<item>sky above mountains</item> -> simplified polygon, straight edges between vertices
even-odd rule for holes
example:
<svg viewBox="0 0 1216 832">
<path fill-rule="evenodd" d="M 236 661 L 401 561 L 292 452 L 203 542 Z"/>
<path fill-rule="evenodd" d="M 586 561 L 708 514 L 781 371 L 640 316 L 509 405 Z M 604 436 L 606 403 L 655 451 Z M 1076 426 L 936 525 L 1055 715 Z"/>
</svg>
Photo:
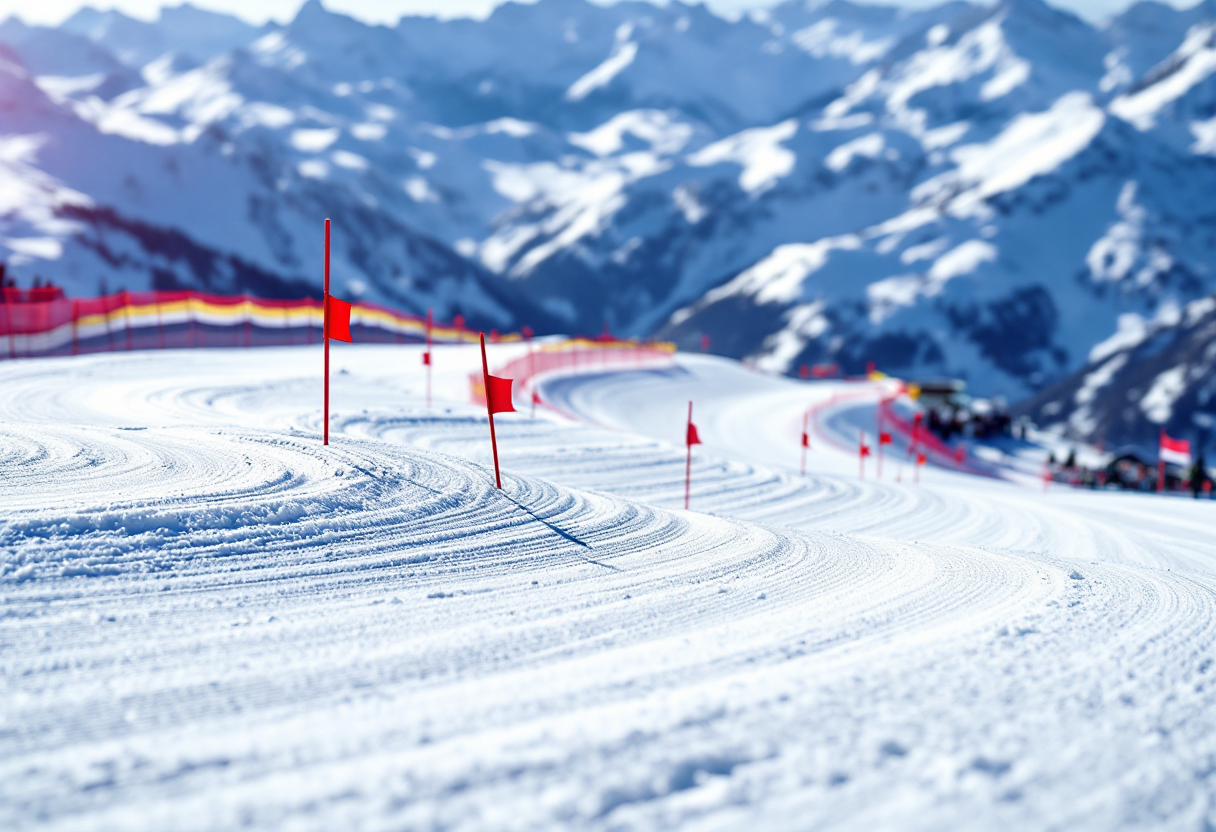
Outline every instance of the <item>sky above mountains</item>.
<svg viewBox="0 0 1216 832">
<path fill-rule="evenodd" d="M 326 0 L 327 7 L 370 22 L 393 23 L 402 15 L 412 14 L 483 17 L 502 0 Z M 157 0 L 43 0 L 35 5 L 25 0 L 0 0 L 0 18 L 15 14 L 29 23 L 58 23 L 83 6 L 119 9 L 133 16 L 152 20 L 162 5 L 178 5 Z M 252 22 L 261 23 L 271 20 L 286 22 L 293 17 L 304 0 L 199 0 L 195 5 L 234 14 Z M 1101 20 L 1131 5 L 1131 0 L 1052 0 L 1052 5 L 1071 10 L 1090 20 Z M 729 14 L 773 5 L 778 0 L 704 0 L 715 11 Z M 934 5 L 934 0 L 890 0 L 890 4 L 917 7 Z M 1176 0 L 1171 4 L 1183 9 L 1195 5 L 1194 0 Z"/>
</svg>

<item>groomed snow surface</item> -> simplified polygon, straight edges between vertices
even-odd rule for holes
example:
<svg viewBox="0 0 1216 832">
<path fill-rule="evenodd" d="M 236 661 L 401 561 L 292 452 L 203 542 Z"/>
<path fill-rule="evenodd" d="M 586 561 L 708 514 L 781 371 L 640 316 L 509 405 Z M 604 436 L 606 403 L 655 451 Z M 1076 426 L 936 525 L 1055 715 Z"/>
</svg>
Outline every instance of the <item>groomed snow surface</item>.
<svg viewBox="0 0 1216 832">
<path fill-rule="evenodd" d="M 437 349 L 435 408 L 426 411 L 417 347 L 334 348 L 332 446 L 320 445 L 320 351 L 316 348 L 134 354 L 0 364 L 0 829 L 17 830 L 763 829 L 768 830 L 1202 830 L 1216 827 L 1216 567 L 1211 502 L 1040 488 L 929 468 L 918 486 L 889 456 L 883 482 L 858 478 L 851 443 L 872 424 L 875 385 L 801 383 L 754 374 L 726 360 L 681 356 L 673 369 L 546 378 L 542 412 L 501 416 L 498 427 L 505 489 L 494 491 L 484 412 L 465 402 L 475 349 Z M 704 445 L 694 452 L 693 513 L 682 512 L 684 411 L 691 397 Z M 808 476 L 797 475 L 801 413 L 816 407 Z M 494 347 L 493 364 L 519 353 Z"/>
</svg>

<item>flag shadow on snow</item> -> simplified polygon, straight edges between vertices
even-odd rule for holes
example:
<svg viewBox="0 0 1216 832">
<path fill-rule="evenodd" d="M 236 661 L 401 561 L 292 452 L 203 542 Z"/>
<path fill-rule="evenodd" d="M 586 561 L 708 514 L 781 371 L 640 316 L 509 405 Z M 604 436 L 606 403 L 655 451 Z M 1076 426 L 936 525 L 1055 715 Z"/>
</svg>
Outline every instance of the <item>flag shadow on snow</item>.
<svg viewBox="0 0 1216 832">
<path fill-rule="evenodd" d="M 504 492 L 503 498 L 515 505 L 518 509 L 546 527 L 565 540 L 591 551 L 594 551 L 592 546 L 540 516 L 531 509 Z M 615 571 L 621 571 L 620 567 L 588 557 L 582 557 L 581 559 L 591 564 Z"/>
</svg>

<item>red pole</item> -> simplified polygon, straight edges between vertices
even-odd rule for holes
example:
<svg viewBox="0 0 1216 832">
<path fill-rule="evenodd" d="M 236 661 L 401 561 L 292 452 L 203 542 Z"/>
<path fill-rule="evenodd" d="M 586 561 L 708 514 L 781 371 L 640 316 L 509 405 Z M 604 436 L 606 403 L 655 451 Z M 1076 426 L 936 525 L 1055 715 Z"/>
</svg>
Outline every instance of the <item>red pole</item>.
<svg viewBox="0 0 1216 832">
<path fill-rule="evenodd" d="M 432 338 L 433 316 L 433 308 L 428 308 L 426 327 L 426 353 L 427 357 L 426 364 L 427 373 L 426 384 L 426 406 L 429 411 L 432 399 L 432 367 L 433 361 Z"/>
<path fill-rule="evenodd" d="M 1165 460 L 1160 455 L 1162 445 L 1163 446 L 1165 434 L 1164 428 L 1161 427 L 1159 439 L 1159 456 L 1158 469 L 1157 494 L 1163 494 L 1165 489 Z"/>
<path fill-rule="evenodd" d="M 480 342 L 483 367 L 483 382 L 488 414 L 497 489 L 502 489 L 497 449 L 494 416 L 492 405 L 490 399 L 490 390 L 488 366 L 485 344 L 485 336 L 483 331 L 480 336 Z"/>
<path fill-rule="evenodd" d="M 325 221 L 324 259 L 324 297 L 323 320 L 324 364 L 324 385 L 323 444 L 328 446 L 329 420 L 329 373 L 330 363 L 328 326 L 329 320 L 330 258 L 331 223 L 328 217 Z"/>
<path fill-rule="evenodd" d="M 78 328 L 78 300 L 73 299 L 72 304 L 72 355 L 75 356 L 79 355 Z"/>
<path fill-rule="evenodd" d="M 864 480 L 864 456 L 863 452 L 864 444 L 864 431 L 859 431 L 859 477 Z"/>
<path fill-rule="evenodd" d="M 802 447 L 801 456 L 801 468 L 800 473 L 805 476 L 808 439 L 809 410 L 804 412 L 804 416 L 801 440 Z"/>
<path fill-rule="evenodd" d="M 879 404 L 876 414 L 878 435 L 877 433 L 877 448 L 876 477 L 880 482 L 882 478 L 882 467 L 884 451 L 882 438 L 883 424 L 883 410 L 884 404 L 881 398 Z"/>
<path fill-rule="evenodd" d="M 692 424 L 692 418 L 693 402 L 689 400 L 688 417 L 686 431 L 686 447 L 687 451 L 686 464 L 685 495 L 684 508 L 688 511 L 690 502 L 691 451 L 692 444 L 688 442 L 688 434 Z"/>
</svg>

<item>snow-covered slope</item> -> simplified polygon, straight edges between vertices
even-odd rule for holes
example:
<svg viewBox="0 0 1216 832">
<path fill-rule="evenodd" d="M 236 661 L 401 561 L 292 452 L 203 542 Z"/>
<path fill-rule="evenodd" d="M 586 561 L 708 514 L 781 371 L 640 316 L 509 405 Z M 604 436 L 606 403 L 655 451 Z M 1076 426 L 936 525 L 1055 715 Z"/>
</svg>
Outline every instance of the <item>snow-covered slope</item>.
<svg viewBox="0 0 1216 832">
<path fill-rule="evenodd" d="M 0 685 L 0 825 L 16 829 L 432 828 L 645 829 L 1199 828 L 1210 820 L 1216 568 L 1209 507 L 1188 500 L 1034 490 L 933 470 L 921 486 L 858 480 L 830 434 L 816 430 L 809 477 L 791 473 L 800 410 L 847 391 L 760 376 L 721 360 L 691 360 L 670 371 L 546 379 L 545 396 L 614 429 L 506 415 L 498 421 L 506 490 L 491 487 L 484 412 L 461 403 L 476 350 L 451 347 L 436 351 L 438 406 L 425 411 L 416 348 L 336 348 L 334 444 L 319 445 L 319 349 L 140 354 L 0 364 L 0 582 L 4 596 Z M 694 503 L 721 516 L 676 511 L 684 469 L 676 439 L 690 397 L 707 444 L 696 452 Z M 878 389 L 854 384 L 850 406 L 862 415 Z"/>
<path fill-rule="evenodd" d="M 1216 181 L 1211 4 L 1184 11 L 1142 2 L 1101 28 L 1035 0 L 1011 0 L 987 7 L 954 2 L 922 10 L 793 1 L 729 22 L 696 5 L 560 0 L 501 5 L 484 21 L 404 18 L 394 27 L 365 25 L 310 0 L 288 26 L 260 31 L 192 9 L 168 11 L 154 24 L 88 11 L 54 31 L 7 22 L 0 33 L 55 109 L 55 124 L 36 128 L 83 159 L 108 159 L 104 171 L 64 167 L 38 148 L 26 152 L 22 187 L 54 187 L 84 195 L 97 210 L 176 230 L 204 248 L 288 281 L 316 278 L 316 223 L 326 213 L 338 220 L 343 292 L 418 308 L 434 304 L 504 326 L 664 335 L 693 346 L 707 333 L 715 350 L 785 373 L 816 360 L 833 360 L 854 372 L 872 361 L 893 372 L 965 376 L 975 392 L 1027 396 L 1080 369 L 1091 349 L 1117 332 L 1121 315 L 1152 316 L 1215 292 L 1212 194 Z M 38 271 L 82 289 L 152 283 L 160 266 L 146 250 L 114 264 L 89 261 L 88 245 L 63 227 L 32 248 L 21 230 L 2 233 L 19 273 Z M 29 149 L 33 128 L 5 130 Z"/>
</svg>

